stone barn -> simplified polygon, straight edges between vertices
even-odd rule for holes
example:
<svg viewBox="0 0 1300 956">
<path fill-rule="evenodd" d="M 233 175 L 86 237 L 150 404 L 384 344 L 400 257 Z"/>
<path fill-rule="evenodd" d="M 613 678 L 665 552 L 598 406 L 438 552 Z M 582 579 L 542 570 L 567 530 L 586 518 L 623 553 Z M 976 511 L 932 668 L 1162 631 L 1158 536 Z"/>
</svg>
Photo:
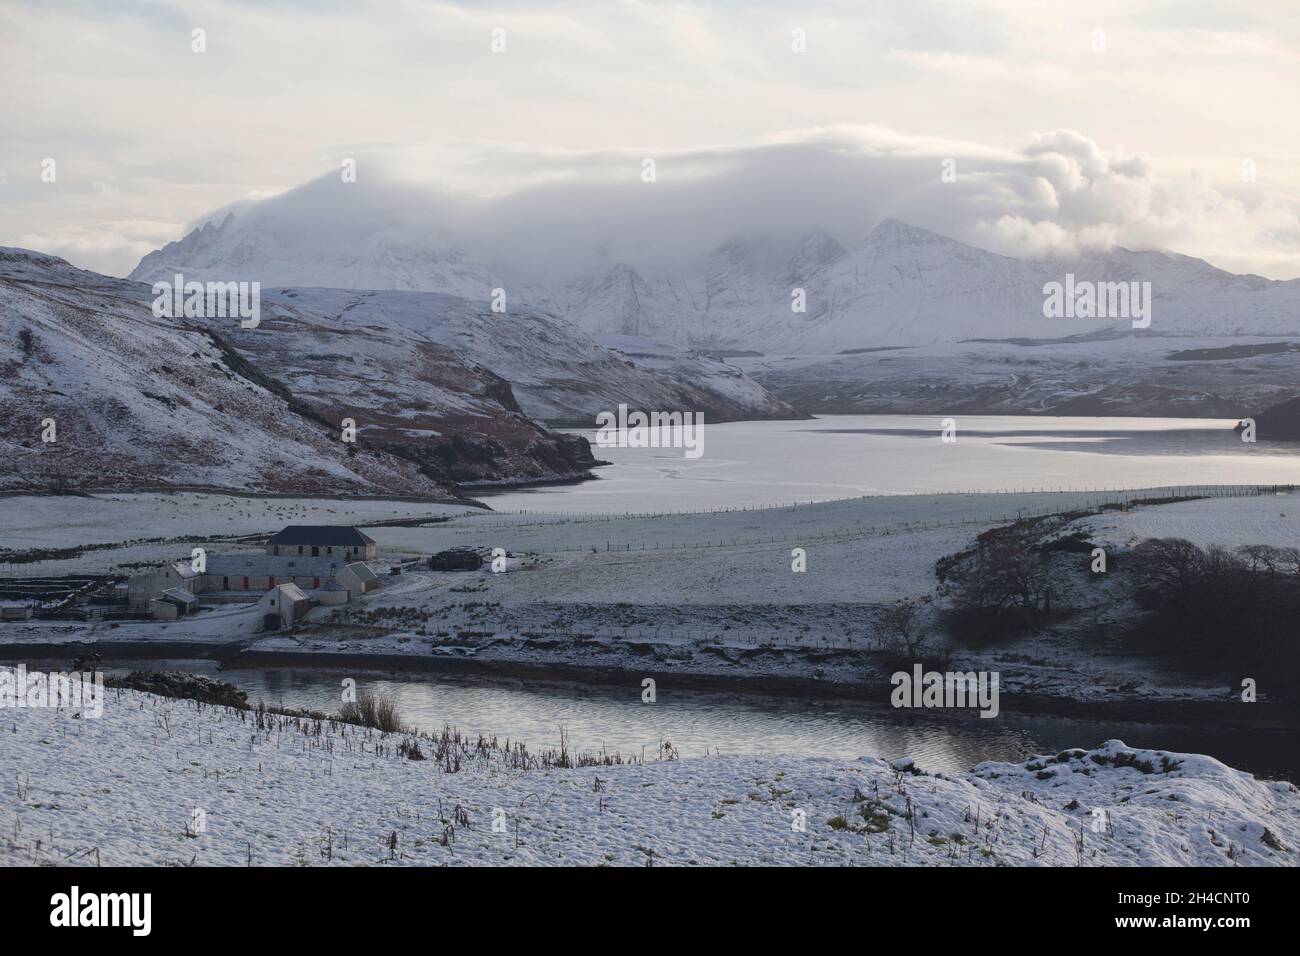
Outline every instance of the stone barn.
<svg viewBox="0 0 1300 956">
<path fill-rule="evenodd" d="M 306 591 L 318 589 L 345 567 L 346 563 L 341 557 L 277 556 L 259 553 L 209 555 L 203 579 L 203 592 L 224 595 L 234 592 L 251 592 L 249 598 L 282 584 L 294 584 Z"/>
</svg>

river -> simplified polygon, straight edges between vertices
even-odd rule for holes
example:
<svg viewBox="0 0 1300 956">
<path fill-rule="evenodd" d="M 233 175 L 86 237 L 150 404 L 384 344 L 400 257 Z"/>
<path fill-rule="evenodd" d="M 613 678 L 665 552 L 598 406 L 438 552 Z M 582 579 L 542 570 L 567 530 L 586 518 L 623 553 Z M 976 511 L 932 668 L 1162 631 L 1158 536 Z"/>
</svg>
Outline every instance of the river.
<svg viewBox="0 0 1300 956">
<path fill-rule="evenodd" d="M 1020 760 L 1037 753 L 1055 753 L 1070 747 L 1092 747 L 1115 737 L 1132 746 L 1209 754 L 1232 766 L 1271 778 L 1300 780 L 1300 758 L 1291 732 L 1015 714 L 1004 711 L 996 720 L 982 719 L 972 713 L 955 714 L 923 713 L 836 699 L 817 700 L 695 691 L 660 691 L 654 704 L 642 703 L 639 684 L 622 688 L 594 684 L 457 675 L 372 675 L 308 668 L 223 669 L 205 660 L 131 661 L 128 669 L 183 670 L 230 682 L 248 693 L 252 702 L 330 712 L 339 710 L 344 677 L 355 677 L 358 687 L 392 697 L 403 720 L 421 731 L 436 732 L 447 724 L 467 733 L 524 742 L 532 752 L 558 747 L 563 727 L 571 750 L 654 757 L 662 741 L 670 742 L 682 757 L 722 754 L 793 754 L 848 758 L 870 755 L 892 758 L 911 756 L 928 771 L 959 772 L 986 760 Z M 107 666 L 111 673 L 124 671 L 129 665 Z"/>
</svg>

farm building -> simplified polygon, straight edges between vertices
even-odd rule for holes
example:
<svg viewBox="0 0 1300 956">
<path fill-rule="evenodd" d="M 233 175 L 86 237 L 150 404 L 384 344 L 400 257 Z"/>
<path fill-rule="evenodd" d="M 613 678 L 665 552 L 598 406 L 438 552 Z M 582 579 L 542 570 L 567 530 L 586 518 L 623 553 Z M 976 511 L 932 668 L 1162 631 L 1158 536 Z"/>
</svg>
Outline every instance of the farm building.
<svg viewBox="0 0 1300 956">
<path fill-rule="evenodd" d="M 351 591 L 335 577 L 331 577 L 319 590 L 315 591 L 313 597 L 323 606 L 334 606 L 348 603 L 351 598 Z"/>
<path fill-rule="evenodd" d="M 183 588 L 176 587 L 166 589 L 161 593 L 160 597 L 149 602 L 150 612 L 155 619 L 162 620 L 174 620 L 192 613 L 198 608 L 198 600 L 196 595 L 192 592 Z"/>
<path fill-rule="evenodd" d="M 361 562 L 355 562 L 346 566 L 344 570 L 354 575 L 361 585 L 361 593 L 367 593 L 380 587 L 379 578 L 369 566 Z"/>
<path fill-rule="evenodd" d="M 130 606 L 138 609 L 146 607 L 153 601 L 159 599 L 167 588 L 183 588 L 193 593 L 203 589 L 199 574 L 193 568 L 189 562 L 181 561 L 167 564 L 156 570 L 132 576 L 128 581 L 128 598 Z"/>
<path fill-rule="evenodd" d="M 291 583 L 278 585 L 267 592 L 258 603 L 257 610 L 263 623 L 263 629 L 274 630 L 290 626 L 302 617 L 310 608 L 309 600 L 300 588 Z"/>
<path fill-rule="evenodd" d="M 379 579 L 367 565 L 359 562 L 354 562 L 337 570 L 332 577 L 332 582 L 346 593 L 348 601 L 354 600 L 379 586 Z"/>
<path fill-rule="evenodd" d="M 378 578 L 370 568 L 360 562 L 376 555 L 376 542 L 353 526 L 289 525 L 271 537 L 262 553 L 208 554 L 202 572 L 195 571 L 188 561 L 169 563 L 156 570 L 132 576 L 128 583 L 128 599 L 131 606 L 140 610 L 159 599 L 167 588 L 180 587 L 193 593 L 207 595 L 215 602 L 250 599 L 282 584 L 293 584 L 306 591 L 314 591 L 351 566 L 351 576 L 345 575 L 339 580 L 352 597 L 379 587 Z"/>
<path fill-rule="evenodd" d="M 339 557 L 317 557 L 277 556 L 260 553 L 238 554 L 212 554 L 207 556 L 205 570 L 201 575 L 193 572 L 188 563 L 168 564 L 157 571 L 131 577 L 129 584 L 129 603 L 139 609 L 160 598 L 167 587 L 180 587 L 218 603 L 232 600 L 251 599 L 281 584 L 293 584 L 305 591 L 317 591 L 332 578 L 338 578 L 352 598 L 379 588 L 379 577 L 363 562 L 348 562 Z"/>
<path fill-rule="evenodd" d="M 209 555 L 203 578 L 203 592 L 208 593 L 233 592 L 250 592 L 263 593 L 279 584 L 292 583 L 305 590 L 315 590 L 344 568 L 347 562 L 338 557 L 318 557 L 276 556 L 268 554 L 245 553 Z"/>
<path fill-rule="evenodd" d="M 27 602 L 0 602 L 0 621 L 21 621 L 30 619 L 32 615 L 32 605 Z"/>
<path fill-rule="evenodd" d="M 376 542 L 355 527 L 347 526 L 288 525 L 268 540 L 265 553 L 276 556 L 293 555 L 309 557 L 338 556 L 348 561 L 374 559 L 377 553 Z"/>
</svg>

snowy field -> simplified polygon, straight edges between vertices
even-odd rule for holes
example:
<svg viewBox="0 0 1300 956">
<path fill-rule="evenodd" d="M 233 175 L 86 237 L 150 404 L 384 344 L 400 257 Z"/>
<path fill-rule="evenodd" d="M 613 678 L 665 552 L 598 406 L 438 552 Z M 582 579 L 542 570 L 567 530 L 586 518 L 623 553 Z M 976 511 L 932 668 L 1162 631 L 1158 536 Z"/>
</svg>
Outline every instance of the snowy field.
<svg viewBox="0 0 1300 956">
<path fill-rule="evenodd" d="M 759 544 L 797 545 L 857 536 L 875 536 L 931 529 L 966 529 L 971 536 L 986 527 L 1028 516 L 1098 508 L 1103 505 L 1196 492 L 1191 488 L 1156 487 L 1130 491 L 1078 492 L 961 493 L 926 495 L 881 495 L 776 507 L 677 513 L 564 515 L 543 513 L 472 512 L 430 527 L 392 527 L 367 530 L 389 554 L 424 553 L 457 546 L 497 547 L 526 552 L 673 550 Z"/>
<path fill-rule="evenodd" d="M 1071 494 L 884 496 L 772 509 L 657 516 L 586 516 L 504 515 L 464 509 L 446 522 L 423 527 L 369 527 L 380 546 L 380 563 L 459 545 L 511 552 L 507 573 L 436 573 L 417 568 L 398 576 L 381 575 L 383 588 L 350 607 L 312 610 L 305 627 L 263 636 L 252 606 L 223 606 L 180 621 L 103 623 L 28 622 L 0 625 L 0 641 L 17 644 L 146 643 L 242 644 L 251 650 L 325 661 L 361 655 L 433 662 L 445 659 L 500 665 L 602 669 L 638 674 L 687 674 L 713 678 L 796 678 L 875 687 L 881 680 L 879 608 L 899 599 L 934 591 L 934 561 L 968 546 L 979 532 L 1023 514 L 1041 514 L 1166 494 L 1166 488 L 1121 495 Z M 1118 646 L 1049 631 L 994 649 L 956 653 L 955 666 L 1001 672 L 1003 693 L 1076 700 L 1229 700 L 1233 688 L 1178 673 Z M 1129 546 L 1142 536 L 1180 534 L 1201 542 L 1295 544 L 1296 493 L 1147 505 L 1080 520 L 1080 527 L 1109 544 Z M 423 507 L 394 502 L 290 502 L 249 498 L 238 503 L 240 531 L 272 530 L 296 508 L 327 519 L 346 505 L 389 519 Z M 1087 611 L 1074 624 L 1121 633 L 1127 604 Z M 791 551 L 803 548 L 808 570 L 793 572 Z M 1078 597 L 1084 607 L 1097 598 L 1095 585 Z M 139 507 L 133 495 L 109 507 Z"/>
<path fill-rule="evenodd" d="M 14 575 L 107 573 L 188 555 L 190 547 L 204 544 L 234 550 L 233 538 L 273 533 L 289 523 L 356 524 L 377 540 L 383 558 L 424 555 L 449 547 L 470 546 L 540 553 L 659 550 L 783 544 L 789 548 L 862 536 L 875 537 L 926 530 L 977 531 L 1022 516 L 1097 507 L 1104 503 L 1186 492 L 1190 489 L 1152 488 L 1125 492 L 1044 492 L 874 496 L 780 507 L 637 515 L 590 514 L 500 513 L 466 505 L 380 500 L 244 497 L 208 494 L 109 494 L 90 496 L 0 496 L 0 571 Z M 5 565 L 3 554 L 40 549 L 92 547 L 77 556 Z M 424 527 L 391 526 L 384 523 L 451 519 Z M 1257 514 L 1251 499 L 1234 499 L 1243 513 Z M 1189 515 L 1202 508 L 1202 502 L 1183 506 Z M 1268 522 L 1258 518 L 1245 528 L 1268 527 Z"/>
<path fill-rule="evenodd" d="M 990 762 L 956 775 L 912 773 L 907 761 L 835 760 L 794 756 L 710 757 L 564 769 L 515 769 L 503 751 L 451 743 L 439 761 L 437 740 L 419 740 L 424 761 L 399 754 L 400 738 L 343 725 L 270 718 L 259 728 L 255 714 L 111 689 L 100 719 L 80 719 L 60 710 L 19 710 L 3 712 L 4 747 L 0 748 L 0 862 L 10 865 L 436 865 L 491 864 L 574 865 L 921 865 L 1172 866 L 1295 865 L 1300 844 L 1300 796 L 1290 784 L 1263 782 L 1204 756 L 1127 749 L 1120 741 L 1016 764 Z"/>
<path fill-rule="evenodd" d="M 1172 503 L 1155 508 L 1143 508 L 1123 513 L 1112 513 L 1082 520 L 1079 524 L 1086 527 L 1097 542 L 1120 547 L 1130 547 L 1145 539 L 1163 537 L 1183 538 L 1203 547 L 1218 545 L 1229 548 L 1258 544 L 1280 547 L 1300 547 L 1300 491 L 1257 498 L 1225 498 Z"/>
<path fill-rule="evenodd" d="M 190 545 L 240 536 L 273 533 L 287 524 L 357 524 L 462 514 L 482 510 L 471 506 L 394 500 L 258 497 L 192 493 L 126 493 L 83 496 L 0 496 L 0 567 L 14 575 L 101 573 L 135 562 L 154 562 L 188 553 Z M 6 565 L 3 552 L 99 546 L 76 557 Z"/>
</svg>

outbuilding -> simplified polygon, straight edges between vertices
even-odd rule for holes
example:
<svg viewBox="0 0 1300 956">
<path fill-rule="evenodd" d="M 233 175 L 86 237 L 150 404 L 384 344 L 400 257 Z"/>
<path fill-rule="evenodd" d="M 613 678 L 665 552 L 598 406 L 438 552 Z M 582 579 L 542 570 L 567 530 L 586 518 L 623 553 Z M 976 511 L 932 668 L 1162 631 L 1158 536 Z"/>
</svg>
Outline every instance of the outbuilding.
<svg viewBox="0 0 1300 956">
<path fill-rule="evenodd" d="M 313 596 L 318 603 L 325 606 L 335 606 L 345 604 L 349 602 L 351 595 L 347 587 L 339 581 L 337 577 L 331 577 L 321 588 L 315 591 Z"/>
<path fill-rule="evenodd" d="M 309 611 L 310 603 L 307 597 L 296 584 L 280 584 L 268 591 L 258 603 L 257 610 L 264 630 L 275 630 L 291 626 Z"/>
<path fill-rule="evenodd" d="M 32 618 L 32 605 L 27 602 L 0 602 L 0 621 L 23 621 Z"/>
<path fill-rule="evenodd" d="M 149 606 L 151 614 L 155 619 L 164 620 L 174 620 L 192 613 L 198 608 L 198 597 L 190 591 L 179 587 L 165 589 L 159 598 L 150 601 Z"/>
<path fill-rule="evenodd" d="M 166 564 L 155 570 L 132 576 L 128 579 L 128 601 L 132 607 L 141 608 L 160 598 L 164 591 L 170 588 L 181 588 L 193 593 L 203 590 L 201 575 L 193 567 L 190 562 L 180 561 Z"/>
</svg>

